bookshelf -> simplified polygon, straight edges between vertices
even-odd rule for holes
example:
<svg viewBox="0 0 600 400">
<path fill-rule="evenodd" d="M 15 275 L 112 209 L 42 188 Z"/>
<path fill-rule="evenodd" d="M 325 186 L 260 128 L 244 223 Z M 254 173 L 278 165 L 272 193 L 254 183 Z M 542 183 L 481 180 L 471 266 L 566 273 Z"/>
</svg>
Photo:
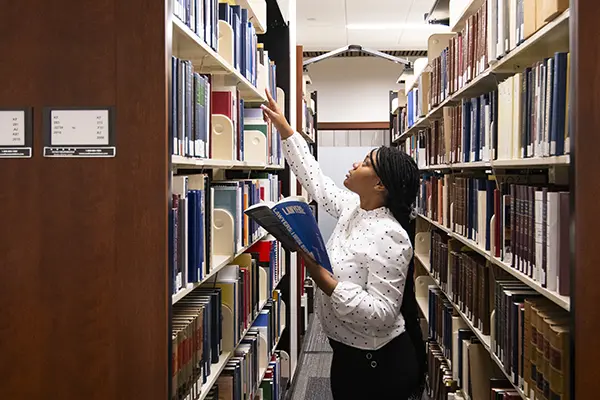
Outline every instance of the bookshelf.
<svg viewBox="0 0 600 400">
<path fill-rule="evenodd" d="M 585 79 L 574 81 L 577 72 L 583 72 L 583 54 L 597 54 L 599 45 L 586 42 L 582 50 L 582 34 L 592 30 L 591 20 L 581 28 L 581 9 L 598 13 L 598 6 L 581 6 L 581 1 L 517 2 L 508 19 L 505 46 L 492 46 L 490 40 L 500 33 L 488 23 L 490 7 L 503 1 L 474 0 L 450 1 L 449 17 L 452 34 L 438 35 L 428 42 L 428 65 L 410 88 L 409 110 L 415 117 L 401 116 L 405 129 L 390 132 L 391 141 L 414 157 L 422 174 L 422 190 L 418 199 L 418 232 L 415 256 L 417 267 L 417 301 L 429 325 L 430 380 L 434 376 L 434 387 L 454 392 L 457 399 L 509 392 L 505 398 L 541 399 L 543 395 L 526 376 L 534 362 L 542 362 L 543 373 L 536 375 L 550 391 L 563 391 L 562 398 L 593 397 L 594 389 L 578 375 L 593 374 L 592 357 L 580 340 L 591 340 L 591 327 L 582 323 L 596 313 L 588 302 L 598 300 L 597 294 L 580 290 L 585 278 L 597 279 L 589 261 L 598 259 L 596 253 L 581 242 L 593 247 L 593 223 L 582 215 L 582 208 L 592 207 L 596 184 L 589 185 L 591 161 L 590 144 L 577 128 L 585 121 L 592 127 L 599 123 L 589 105 L 592 85 Z M 541 329 L 537 340 L 543 337 L 563 360 L 561 365 L 551 364 L 548 359 L 529 359 L 525 343 L 531 343 L 533 333 L 522 327 L 511 333 L 497 330 L 499 326 L 517 327 L 521 318 Z M 457 346 L 473 346 L 477 371 L 457 371 Z M 477 291 L 452 285 L 490 276 Z M 457 57 L 466 42 L 473 52 L 467 64 Z M 536 94 L 526 92 L 530 74 L 539 79 Z M 485 296 L 497 293 L 484 307 L 471 296 Z M 395 120 L 392 93 L 390 99 L 391 122 Z M 586 84 L 585 94 L 571 94 Z M 505 200 L 516 199 L 510 211 Z M 507 306 L 510 295 L 517 309 Z M 468 377 L 469 391 L 465 389 L 464 372 Z M 522 28 L 510 18 L 520 18 Z M 511 238 L 512 251 L 505 247 Z M 479 22 L 487 29 L 477 31 Z M 510 193 L 511 186 L 522 191 Z M 471 28 L 472 39 L 464 30 Z M 470 141 L 463 142 L 467 131 Z M 579 158 L 583 151 L 586 164 Z M 514 362 L 523 355 L 523 362 Z"/>
<path fill-rule="evenodd" d="M 0 397 L 14 399 L 42 399 L 51 390 L 60 399 L 157 398 L 212 398 L 228 379 L 239 379 L 240 361 L 256 361 L 247 395 L 272 392 L 270 398 L 282 398 L 290 376 L 289 350 L 292 336 L 288 333 L 290 286 L 285 255 L 275 242 L 251 224 L 239 224 L 243 207 L 266 196 L 278 197 L 287 171 L 277 145 L 277 132 L 252 120 L 268 86 L 288 112 L 295 102 L 291 100 L 289 42 L 280 39 L 289 26 L 281 21 L 276 1 L 244 0 L 237 2 L 240 8 L 218 16 L 219 1 L 193 1 L 193 12 L 186 16 L 182 1 L 114 3 L 102 0 L 95 2 L 39 2 L 1 7 L 12 33 L 3 51 L 21 62 L 2 63 L 0 69 L 13 82 L 0 88 L 0 107 L 24 117 L 33 150 L 30 158 L 0 158 L 2 181 L 13 189 L 0 196 L 3 218 L 16 229 L 2 231 L 0 263 L 15 269 L 1 268 L 4 323 L 0 329 L 3 346 L 0 365 L 8 367 L 0 378 Z M 99 133 L 95 143 L 60 143 L 72 157 L 48 157 L 44 150 L 59 133 L 50 118 L 78 113 L 68 122 L 79 135 L 93 122 L 107 128 L 114 157 L 107 149 Z M 244 196 L 242 207 L 229 214 L 219 197 L 220 190 L 234 185 Z M 32 7 L 39 9 L 32 21 L 49 34 L 39 35 L 21 24 L 18 17 Z M 240 307 L 233 312 L 228 294 L 242 291 L 247 295 L 237 297 Z M 213 9 L 202 28 L 194 17 Z M 239 11 L 250 24 L 242 25 L 230 17 Z M 214 352 L 218 330 L 225 344 Z M 229 107 L 219 103 L 219 96 L 232 100 Z M 241 60 L 237 49 L 244 49 L 248 58 Z M 20 202 L 20 223 L 13 211 Z M 243 32 L 247 39 L 243 42 L 233 34 Z"/>
</svg>

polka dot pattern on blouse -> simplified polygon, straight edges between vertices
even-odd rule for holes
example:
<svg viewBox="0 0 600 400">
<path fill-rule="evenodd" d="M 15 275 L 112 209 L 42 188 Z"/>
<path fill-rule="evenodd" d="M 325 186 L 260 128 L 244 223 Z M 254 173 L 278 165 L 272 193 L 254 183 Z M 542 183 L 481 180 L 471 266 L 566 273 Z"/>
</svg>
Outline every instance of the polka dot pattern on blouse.
<svg viewBox="0 0 600 400">
<path fill-rule="evenodd" d="M 382 347 L 405 330 L 403 317 L 400 312 L 408 268 L 413 252 L 408 235 L 386 207 L 368 211 L 360 208 L 358 196 L 344 189 L 337 187 L 334 182 L 323 174 L 317 162 L 311 154 L 305 140 L 297 133 L 283 141 L 284 154 L 292 170 L 305 189 L 329 214 L 339 220 L 326 246 L 338 284 L 330 298 L 320 290 L 316 290 L 316 309 L 326 334 L 332 339 L 357 348 L 374 350 Z"/>
</svg>

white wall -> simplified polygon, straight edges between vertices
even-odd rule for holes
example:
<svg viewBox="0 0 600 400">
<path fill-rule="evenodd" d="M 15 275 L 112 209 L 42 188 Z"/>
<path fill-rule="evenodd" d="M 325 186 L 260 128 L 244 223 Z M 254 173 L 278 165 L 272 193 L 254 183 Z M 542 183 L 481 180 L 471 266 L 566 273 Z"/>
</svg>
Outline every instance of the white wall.
<svg viewBox="0 0 600 400">
<path fill-rule="evenodd" d="M 309 91 L 318 90 L 318 118 L 320 122 L 381 122 L 389 120 L 389 90 L 399 90 L 400 86 L 396 82 L 403 68 L 399 65 L 383 59 L 371 57 L 338 57 L 329 59 L 310 65 L 307 71 L 313 83 L 307 87 Z"/>
</svg>

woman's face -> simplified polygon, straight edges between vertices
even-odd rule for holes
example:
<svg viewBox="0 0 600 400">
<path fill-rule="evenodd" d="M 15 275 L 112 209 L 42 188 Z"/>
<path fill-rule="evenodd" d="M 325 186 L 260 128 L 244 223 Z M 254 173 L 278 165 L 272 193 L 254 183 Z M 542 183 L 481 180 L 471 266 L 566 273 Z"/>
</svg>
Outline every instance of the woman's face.
<svg viewBox="0 0 600 400">
<path fill-rule="evenodd" d="M 371 163 L 371 158 L 367 155 L 363 161 L 354 163 L 352 169 L 348 172 L 344 181 L 344 186 L 351 191 L 358 194 L 360 196 L 367 194 L 375 190 L 375 187 L 379 184 L 380 180 L 377 175 Z M 373 150 L 372 155 L 372 159 L 376 161 L 376 154 L 377 150 Z"/>
</svg>

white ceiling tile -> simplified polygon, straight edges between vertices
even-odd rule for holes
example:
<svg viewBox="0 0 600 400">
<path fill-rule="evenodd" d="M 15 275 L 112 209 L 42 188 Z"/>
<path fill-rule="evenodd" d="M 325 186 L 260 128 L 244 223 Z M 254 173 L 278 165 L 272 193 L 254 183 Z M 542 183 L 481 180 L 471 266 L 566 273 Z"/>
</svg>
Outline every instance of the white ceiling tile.
<svg viewBox="0 0 600 400">
<path fill-rule="evenodd" d="M 297 33 L 298 43 L 303 45 L 306 50 L 330 50 L 350 44 L 357 44 L 381 50 L 404 50 L 425 49 L 429 32 L 414 30 L 397 31 L 365 30 L 346 30 L 346 24 L 363 24 L 418 23 L 423 22 L 423 15 L 429 11 L 434 0 L 298 0 L 297 5 Z"/>
<path fill-rule="evenodd" d="M 305 50 L 324 50 L 333 49 L 345 46 L 347 43 L 346 29 L 338 27 L 328 27 L 322 28 L 311 27 L 311 28 L 302 30 L 297 32 L 297 42 L 304 46 Z"/>
<path fill-rule="evenodd" d="M 304 26 L 305 24 L 320 25 L 340 25 L 345 26 L 346 22 L 345 9 L 345 0 L 302 0 L 297 3 L 297 20 L 298 26 Z"/>
</svg>

